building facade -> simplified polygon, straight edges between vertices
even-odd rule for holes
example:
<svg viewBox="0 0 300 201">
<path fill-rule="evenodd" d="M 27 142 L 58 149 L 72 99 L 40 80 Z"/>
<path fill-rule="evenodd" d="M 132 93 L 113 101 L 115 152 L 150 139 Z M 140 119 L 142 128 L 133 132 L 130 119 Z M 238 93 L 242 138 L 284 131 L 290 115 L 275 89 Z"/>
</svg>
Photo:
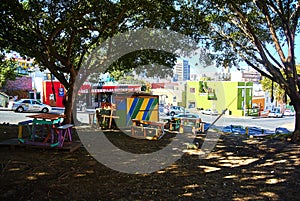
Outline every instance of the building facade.
<svg viewBox="0 0 300 201">
<path fill-rule="evenodd" d="M 208 109 L 212 109 L 217 111 L 218 113 L 222 113 L 223 110 L 227 109 L 226 114 L 231 115 L 237 116 L 241 116 L 248 115 L 249 109 L 252 109 L 252 99 L 253 91 L 252 93 L 253 83 L 251 82 L 238 82 L 216 81 L 189 81 L 186 85 L 186 94 L 185 92 L 186 100 L 186 104 L 188 108 Z"/>
<path fill-rule="evenodd" d="M 190 73 L 190 68 L 191 68 L 188 61 L 186 60 L 177 60 L 177 61 L 174 67 L 173 77 L 173 81 L 175 82 L 180 81 L 185 81 L 190 80 L 191 72 Z"/>
</svg>

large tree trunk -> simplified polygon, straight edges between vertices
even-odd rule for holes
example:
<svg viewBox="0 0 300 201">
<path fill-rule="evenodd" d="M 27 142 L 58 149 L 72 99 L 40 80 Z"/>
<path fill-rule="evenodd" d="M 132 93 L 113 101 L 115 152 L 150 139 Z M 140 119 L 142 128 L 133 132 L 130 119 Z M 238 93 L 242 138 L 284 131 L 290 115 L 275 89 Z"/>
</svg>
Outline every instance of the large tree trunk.
<svg viewBox="0 0 300 201">
<path fill-rule="evenodd" d="M 300 100 L 298 101 L 292 101 L 297 103 L 293 104 L 296 114 L 295 115 L 295 127 L 294 131 L 292 135 L 292 142 L 294 142 L 299 143 L 300 141 L 300 103 L 299 105 Z"/>
<path fill-rule="evenodd" d="M 69 85 L 71 86 L 70 87 L 68 90 L 67 94 L 65 98 L 66 98 L 65 103 L 65 119 L 64 123 L 68 124 L 69 123 L 74 123 L 73 118 L 73 108 L 74 104 L 73 91 L 74 86 Z"/>
<path fill-rule="evenodd" d="M 76 109 L 76 105 L 75 101 L 76 95 L 79 89 L 78 86 L 76 86 L 75 82 L 77 74 L 73 72 L 73 73 L 70 74 L 69 85 L 69 87 L 67 91 L 65 105 L 65 119 L 64 123 L 76 123 L 77 121 Z M 72 111 L 74 110 L 75 112 Z"/>
<path fill-rule="evenodd" d="M 298 143 L 299 141 L 300 143 L 300 103 L 300 95 L 297 90 L 296 87 L 291 87 L 286 90 L 287 94 L 290 98 L 291 102 L 291 106 L 292 104 L 295 110 L 295 124 L 294 130 L 292 136 L 292 142 Z"/>
</svg>

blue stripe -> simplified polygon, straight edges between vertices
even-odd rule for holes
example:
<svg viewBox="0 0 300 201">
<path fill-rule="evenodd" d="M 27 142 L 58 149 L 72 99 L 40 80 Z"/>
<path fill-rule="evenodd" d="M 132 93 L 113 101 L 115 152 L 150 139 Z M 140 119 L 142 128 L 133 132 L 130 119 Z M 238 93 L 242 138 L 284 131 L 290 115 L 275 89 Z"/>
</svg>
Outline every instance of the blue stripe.
<svg viewBox="0 0 300 201">
<path fill-rule="evenodd" d="M 128 124 L 131 119 L 132 113 L 133 113 L 136 106 L 138 102 L 138 98 L 134 98 L 134 99 L 131 106 L 129 111 L 127 115 L 126 121 L 126 125 L 128 125 Z M 126 104 L 127 106 L 127 103 Z"/>
<path fill-rule="evenodd" d="M 143 120 L 150 120 L 146 118 L 148 117 L 147 116 L 152 105 L 154 100 L 154 98 L 149 98 L 149 100 L 144 112 L 142 119 Z"/>
</svg>

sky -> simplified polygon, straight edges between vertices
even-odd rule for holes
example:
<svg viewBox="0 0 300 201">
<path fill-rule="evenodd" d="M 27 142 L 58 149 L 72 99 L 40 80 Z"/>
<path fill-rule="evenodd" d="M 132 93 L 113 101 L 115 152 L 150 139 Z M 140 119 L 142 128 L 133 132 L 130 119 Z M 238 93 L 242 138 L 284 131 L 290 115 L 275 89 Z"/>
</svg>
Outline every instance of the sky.
<svg viewBox="0 0 300 201">
<path fill-rule="evenodd" d="M 189 58 L 184 58 L 182 59 L 188 60 L 191 67 L 191 74 L 202 74 L 206 72 L 222 72 L 222 68 L 217 68 L 213 66 L 208 67 L 204 68 L 200 67 L 199 65 L 195 65 L 195 64 L 200 62 L 198 62 L 198 58 L 194 58 L 188 59 Z M 300 64 L 300 35 L 297 35 L 295 41 L 295 48 L 296 64 Z M 279 59 L 279 58 L 277 55 L 276 50 L 272 47 L 270 45 L 269 50 L 272 54 L 273 53 L 274 56 Z M 246 69 L 248 66 L 245 62 L 241 62 L 238 67 L 241 67 L 242 69 Z M 236 69 L 238 68 L 234 67 L 230 69 L 231 72 L 234 71 L 238 70 Z M 287 46 L 285 46 L 283 47 L 284 51 L 287 51 Z"/>
</svg>

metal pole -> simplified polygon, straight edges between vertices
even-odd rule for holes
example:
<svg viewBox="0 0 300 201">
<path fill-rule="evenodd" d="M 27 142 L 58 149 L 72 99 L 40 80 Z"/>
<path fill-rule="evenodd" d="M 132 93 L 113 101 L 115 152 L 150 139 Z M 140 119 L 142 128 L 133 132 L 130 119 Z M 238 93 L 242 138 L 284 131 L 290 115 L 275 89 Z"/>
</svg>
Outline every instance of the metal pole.
<svg viewBox="0 0 300 201">
<path fill-rule="evenodd" d="M 246 115 L 246 80 L 244 83 L 244 118 Z"/>
<path fill-rule="evenodd" d="M 186 90 L 185 88 L 185 101 L 184 114 L 186 113 L 186 109 L 188 104 L 187 103 L 187 93 L 188 89 L 187 80 L 185 83 Z"/>
</svg>

